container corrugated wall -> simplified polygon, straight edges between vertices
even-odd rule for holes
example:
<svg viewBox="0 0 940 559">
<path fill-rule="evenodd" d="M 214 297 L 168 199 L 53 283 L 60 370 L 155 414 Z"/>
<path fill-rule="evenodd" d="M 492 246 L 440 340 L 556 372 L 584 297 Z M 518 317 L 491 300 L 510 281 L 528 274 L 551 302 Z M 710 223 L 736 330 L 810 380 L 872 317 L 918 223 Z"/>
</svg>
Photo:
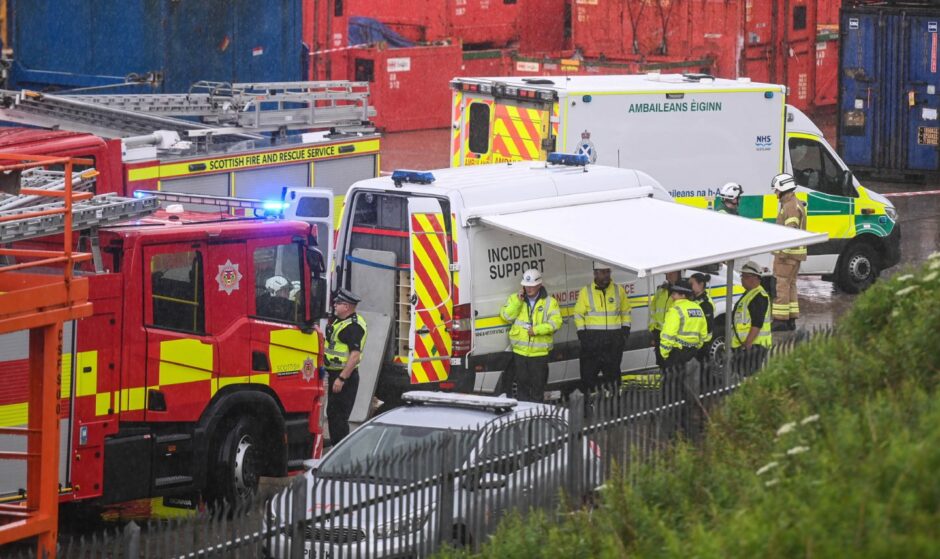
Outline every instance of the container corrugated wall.
<svg viewBox="0 0 940 559">
<path fill-rule="evenodd" d="M 201 80 L 243 82 L 300 80 L 304 77 L 301 32 L 301 0 L 273 0 L 261 3 L 248 0 L 201 0 L 193 3 L 169 0 L 9 0 L 12 46 L 15 51 L 15 63 L 11 73 L 11 86 L 41 89 L 81 87 L 120 83 L 127 75 L 157 73 L 162 79 L 156 88 L 143 90 L 163 92 L 184 92 L 195 82 Z"/>
<path fill-rule="evenodd" d="M 940 90 L 940 75 L 938 71 L 938 26 L 940 22 L 940 8 L 922 9 L 876 8 L 844 8 L 841 17 L 842 40 L 841 44 L 838 143 L 840 153 L 847 164 L 857 170 L 887 174 L 915 177 L 940 172 L 938 153 L 940 145 Z"/>
</svg>

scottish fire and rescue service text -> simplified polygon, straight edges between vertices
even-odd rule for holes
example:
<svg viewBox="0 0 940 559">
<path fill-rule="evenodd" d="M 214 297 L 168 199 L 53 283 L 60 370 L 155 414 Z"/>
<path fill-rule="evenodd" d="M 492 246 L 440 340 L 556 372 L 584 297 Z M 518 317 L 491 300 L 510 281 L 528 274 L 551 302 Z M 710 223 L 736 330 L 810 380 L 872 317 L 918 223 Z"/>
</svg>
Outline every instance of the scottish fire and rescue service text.
<svg viewBox="0 0 940 559">
<path fill-rule="evenodd" d="M 212 160 L 208 162 L 209 170 L 230 170 L 244 167 L 309 160 L 335 156 L 339 154 L 337 145 L 322 146 L 303 148 L 285 151 L 256 154 L 251 154 L 221 159 Z"/>
<path fill-rule="evenodd" d="M 543 249 L 541 243 L 528 243 L 530 244 L 513 245 L 491 248 L 487 252 L 489 264 L 489 279 L 499 279 L 517 276 L 527 269 L 534 268 L 544 273 L 544 264 Z"/>
</svg>

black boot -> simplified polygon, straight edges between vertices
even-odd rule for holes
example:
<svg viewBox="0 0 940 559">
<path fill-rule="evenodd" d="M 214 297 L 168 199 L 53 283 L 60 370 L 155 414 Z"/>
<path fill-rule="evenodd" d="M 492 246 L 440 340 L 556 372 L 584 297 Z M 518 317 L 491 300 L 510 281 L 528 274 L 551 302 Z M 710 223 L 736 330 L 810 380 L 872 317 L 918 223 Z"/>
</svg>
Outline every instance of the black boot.
<svg viewBox="0 0 940 559">
<path fill-rule="evenodd" d="M 788 328 L 791 332 L 796 330 L 796 319 L 791 317 L 788 321 Z"/>
<path fill-rule="evenodd" d="M 789 331 L 790 329 L 789 325 L 788 320 L 774 319 L 771 328 L 772 332 L 780 332 Z"/>
</svg>

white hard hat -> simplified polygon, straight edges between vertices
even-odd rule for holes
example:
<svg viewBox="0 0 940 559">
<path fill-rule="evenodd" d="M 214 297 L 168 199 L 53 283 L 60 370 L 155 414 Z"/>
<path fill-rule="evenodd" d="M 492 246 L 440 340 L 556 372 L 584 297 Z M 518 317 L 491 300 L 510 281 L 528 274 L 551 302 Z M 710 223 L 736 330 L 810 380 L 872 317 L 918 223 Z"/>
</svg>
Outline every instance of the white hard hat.
<svg viewBox="0 0 940 559">
<path fill-rule="evenodd" d="M 525 287 L 533 287 L 538 286 L 542 284 L 542 275 L 540 271 L 536 269 L 529 269 L 524 272 L 522 276 L 521 285 Z"/>
<path fill-rule="evenodd" d="M 751 274 L 759 276 L 763 276 L 763 270 L 760 265 L 753 261 L 747 261 L 741 269 L 741 274 Z"/>
<path fill-rule="evenodd" d="M 593 261 L 593 270 L 610 270 L 610 266 L 604 263 L 597 261 Z"/>
<path fill-rule="evenodd" d="M 776 192 L 788 192 L 796 189 L 797 185 L 795 180 L 791 174 L 783 173 L 773 177 L 771 184 L 772 190 Z"/>
<path fill-rule="evenodd" d="M 743 189 L 740 184 L 733 182 L 728 182 L 719 189 L 718 196 L 724 200 L 735 201 L 743 194 Z"/>
<path fill-rule="evenodd" d="M 290 282 L 285 278 L 281 276 L 276 275 L 266 280 L 265 285 L 266 290 L 268 291 L 271 296 L 276 295 L 278 291 L 286 287 L 290 286 Z"/>
</svg>

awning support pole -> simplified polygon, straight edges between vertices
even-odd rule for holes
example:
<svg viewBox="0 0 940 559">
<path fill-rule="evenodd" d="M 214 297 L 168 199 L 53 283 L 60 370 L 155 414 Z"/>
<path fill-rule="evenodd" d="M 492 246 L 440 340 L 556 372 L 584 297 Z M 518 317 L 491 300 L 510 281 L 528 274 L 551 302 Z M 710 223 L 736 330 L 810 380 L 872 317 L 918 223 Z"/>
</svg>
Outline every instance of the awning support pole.
<svg viewBox="0 0 940 559">
<path fill-rule="evenodd" d="M 734 260 L 732 259 L 726 262 L 727 271 L 726 275 L 725 332 L 724 376 L 726 380 L 731 378 L 731 341 L 734 334 L 733 329 L 733 319 L 732 314 L 733 310 L 734 274 Z"/>
</svg>

